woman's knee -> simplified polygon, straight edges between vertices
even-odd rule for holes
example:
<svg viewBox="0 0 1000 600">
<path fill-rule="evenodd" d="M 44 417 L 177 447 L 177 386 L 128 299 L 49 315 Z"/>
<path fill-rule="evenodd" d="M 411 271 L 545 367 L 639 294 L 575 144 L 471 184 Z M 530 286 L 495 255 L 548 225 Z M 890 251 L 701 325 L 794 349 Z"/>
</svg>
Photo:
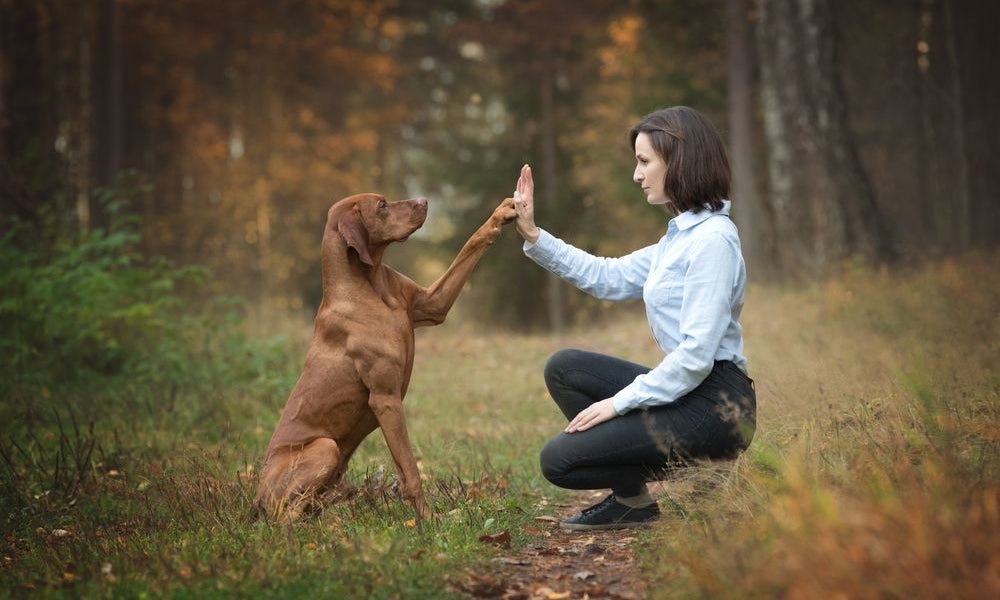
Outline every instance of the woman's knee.
<svg viewBox="0 0 1000 600">
<path fill-rule="evenodd" d="M 578 367 L 581 362 L 583 351 L 572 348 L 565 348 L 557 351 L 550 356 L 544 367 L 543 373 L 546 384 L 551 388 L 553 384 L 563 379 L 566 371 L 571 368 Z"/>
<path fill-rule="evenodd" d="M 560 442 L 562 435 L 559 435 L 548 442 L 542 449 L 540 455 L 540 465 L 543 476 L 550 482 L 556 485 L 560 485 L 571 468 L 571 463 L 566 455 L 565 450 Z"/>
</svg>

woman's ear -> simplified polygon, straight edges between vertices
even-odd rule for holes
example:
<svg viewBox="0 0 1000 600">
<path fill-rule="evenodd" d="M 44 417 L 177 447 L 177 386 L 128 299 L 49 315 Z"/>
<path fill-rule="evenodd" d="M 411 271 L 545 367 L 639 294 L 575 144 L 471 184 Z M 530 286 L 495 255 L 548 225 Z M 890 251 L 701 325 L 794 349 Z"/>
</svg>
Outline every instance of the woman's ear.
<svg viewBox="0 0 1000 600">
<path fill-rule="evenodd" d="M 344 239 L 349 247 L 354 249 L 358 254 L 361 261 L 370 266 L 375 266 L 369 250 L 369 239 L 367 229 L 362 221 L 359 211 L 355 208 L 345 212 L 338 221 L 337 228 L 338 232 Z"/>
</svg>

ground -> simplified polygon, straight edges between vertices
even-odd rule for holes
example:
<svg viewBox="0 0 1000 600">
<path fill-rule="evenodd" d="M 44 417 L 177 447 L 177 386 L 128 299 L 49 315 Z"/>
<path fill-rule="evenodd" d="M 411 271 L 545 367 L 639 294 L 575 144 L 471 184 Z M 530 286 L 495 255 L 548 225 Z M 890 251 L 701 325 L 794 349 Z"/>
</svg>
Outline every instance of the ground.
<svg viewBox="0 0 1000 600">
<path fill-rule="evenodd" d="M 554 505 L 553 516 L 536 517 L 535 525 L 525 525 L 523 529 L 537 540 L 518 551 L 512 551 L 493 560 L 490 571 L 467 571 L 452 584 L 453 590 L 475 598 L 502 598 L 510 600 L 542 600 L 599 598 L 628 600 L 644 597 L 643 583 L 638 575 L 633 546 L 639 532 L 633 529 L 587 532 L 563 531 L 559 525 L 559 520 L 601 500 L 607 491 L 576 492 L 568 502 Z M 483 542 L 509 545 L 509 536 L 484 536 Z"/>
</svg>

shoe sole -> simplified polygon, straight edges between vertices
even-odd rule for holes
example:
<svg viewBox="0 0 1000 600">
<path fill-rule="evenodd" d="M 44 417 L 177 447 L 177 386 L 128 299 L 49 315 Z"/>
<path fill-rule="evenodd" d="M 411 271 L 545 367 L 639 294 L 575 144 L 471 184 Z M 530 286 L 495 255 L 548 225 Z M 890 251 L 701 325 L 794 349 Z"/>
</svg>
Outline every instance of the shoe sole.
<svg viewBox="0 0 1000 600">
<path fill-rule="evenodd" d="M 560 525 L 563 530 L 572 531 L 612 530 L 621 529 L 638 529 L 650 527 L 657 521 L 653 520 L 638 522 L 625 522 L 601 524 L 582 524 L 561 522 Z"/>
</svg>

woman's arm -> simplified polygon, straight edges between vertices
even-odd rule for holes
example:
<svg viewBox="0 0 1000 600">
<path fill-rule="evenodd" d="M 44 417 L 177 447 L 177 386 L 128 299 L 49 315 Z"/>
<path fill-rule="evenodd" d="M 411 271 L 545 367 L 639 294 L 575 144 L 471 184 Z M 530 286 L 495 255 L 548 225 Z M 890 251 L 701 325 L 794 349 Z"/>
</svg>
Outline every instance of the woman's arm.
<svg viewBox="0 0 1000 600">
<path fill-rule="evenodd" d="M 526 254 L 538 264 L 584 291 L 601 299 L 616 300 L 640 298 L 655 252 L 655 246 L 648 247 L 621 258 L 605 258 L 597 257 L 568 244 L 537 227 L 534 221 L 533 200 L 534 183 L 530 167 L 526 164 L 522 169 L 516 186 L 514 207 L 517 214 L 516 228 L 526 242 L 524 249 Z"/>
</svg>

